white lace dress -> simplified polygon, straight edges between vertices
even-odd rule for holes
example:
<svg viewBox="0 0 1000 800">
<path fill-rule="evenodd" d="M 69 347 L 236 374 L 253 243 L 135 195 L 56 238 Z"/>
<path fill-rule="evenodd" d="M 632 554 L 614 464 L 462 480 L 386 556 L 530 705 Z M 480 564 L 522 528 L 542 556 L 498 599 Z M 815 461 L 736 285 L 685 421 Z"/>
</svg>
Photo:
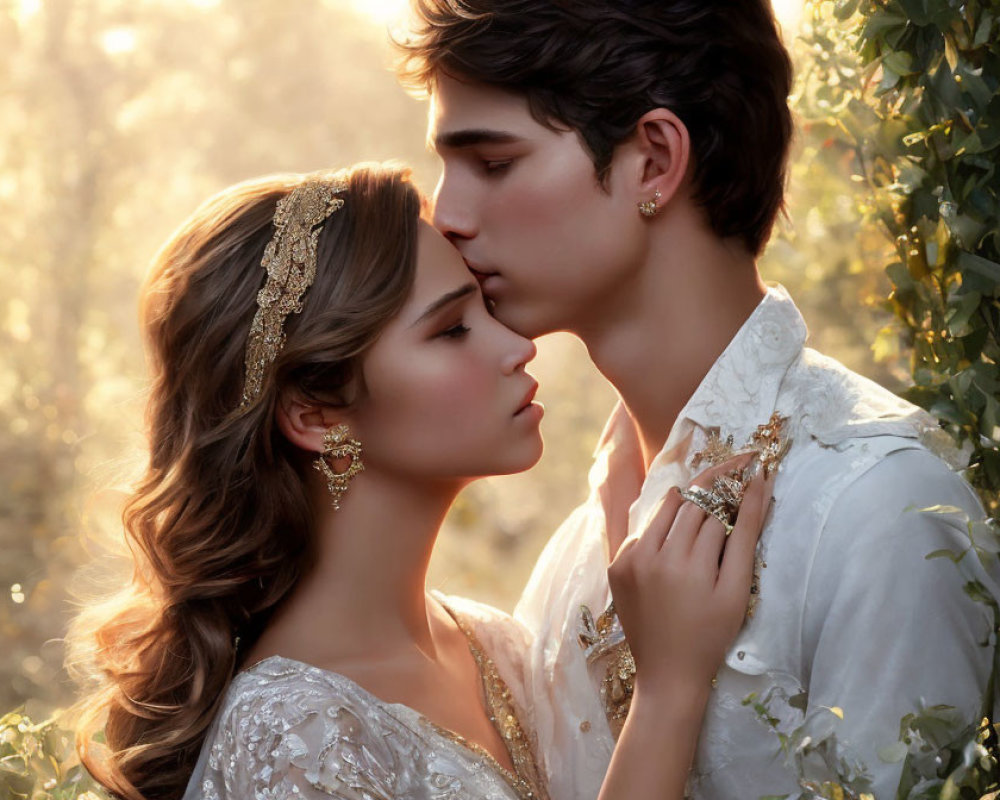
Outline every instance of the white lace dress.
<svg viewBox="0 0 1000 800">
<path fill-rule="evenodd" d="M 506 771 L 487 751 L 436 725 L 406 705 L 384 702 L 344 676 L 283 657 L 269 657 L 235 676 L 209 733 L 182 800 L 281 800 L 288 798 L 363 800 L 453 800 L 472 798 L 487 800 L 545 800 L 545 791 L 538 778 L 531 735 L 523 704 L 524 659 L 528 646 L 525 631 L 507 615 L 473 601 L 440 597 L 467 637 L 482 676 L 486 705 L 510 754 L 517 773 Z"/>
</svg>

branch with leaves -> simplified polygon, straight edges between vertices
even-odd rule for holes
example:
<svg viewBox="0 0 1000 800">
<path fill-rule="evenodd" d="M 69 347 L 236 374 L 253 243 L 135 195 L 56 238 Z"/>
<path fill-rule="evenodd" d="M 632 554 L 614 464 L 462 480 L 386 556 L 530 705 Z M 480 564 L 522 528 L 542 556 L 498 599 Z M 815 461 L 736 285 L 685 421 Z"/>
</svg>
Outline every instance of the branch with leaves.
<svg viewBox="0 0 1000 800">
<path fill-rule="evenodd" d="M 935 506 L 918 512 L 954 516 L 961 520 L 969 543 L 961 550 L 941 549 L 927 554 L 926 559 L 949 558 L 965 576 L 964 591 L 972 600 L 989 608 L 991 624 L 979 646 L 992 649 L 992 669 L 977 719 L 967 720 L 953 707 L 944 705 L 922 706 L 900 720 L 899 740 L 882 748 L 877 755 L 885 763 L 902 763 L 900 781 L 894 800 L 998 800 L 1000 796 L 1000 727 L 995 718 L 1000 680 L 1000 654 L 996 646 L 1000 623 L 1000 603 L 969 567 L 973 558 L 991 575 L 1000 570 L 1000 524 L 992 520 L 971 520 L 960 508 L 949 506 Z M 873 800 L 868 770 L 837 738 L 837 728 L 845 713 L 839 708 L 815 708 L 806 713 L 806 694 L 789 697 L 776 689 L 762 697 L 752 694 L 744 700 L 776 737 L 787 768 L 798 780 L 803 800 Z M 802 723 L 790 730 L 784 730 L 772 707 L 777 701 L 805 713 Z M 788 795 L 759 798 L 763 800 L 783 800 Z"/>
<path fill-rule="evenodd" d="M 1000 1 L 983 0 L 955 3 L 944 0 L 840 0 L 835 3 L 813 0 L 808 7 L 803 37 L 815 56 L 798 109 L 809 124 L 827 127 L 831 139 L 853 155 L 857 179 L 869 189 L 860 211 L 892 240 L 896 256 L 885 268 L 892 287 L 884 306 L 894 314 L 897 325 L 884 329 L 874 347 L 886 356 L 898 350 L 899 339 L 909 352 L 913 384 L 905 396 L 934 414 L 958 442 L 971 450 L 968 475 L 991 515 L 1000 512 L 1000 169 Z"/>
</svg>

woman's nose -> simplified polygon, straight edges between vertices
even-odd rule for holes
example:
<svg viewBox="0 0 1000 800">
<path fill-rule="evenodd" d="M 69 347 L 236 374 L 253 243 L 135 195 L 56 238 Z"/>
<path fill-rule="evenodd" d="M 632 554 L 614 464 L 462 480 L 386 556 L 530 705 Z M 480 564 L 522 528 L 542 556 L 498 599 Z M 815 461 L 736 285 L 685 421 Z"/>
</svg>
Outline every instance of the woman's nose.
<svg viewBox="0 0 1000 800">
<path fill-rule="evenodd" d="M 509 339 L 503 365 L 505 374 L 512 374 L 535 358 L 537 354 L 537 347 L 533 341 L 516 333 L 510 329 L 504 328 Z"/>
</svg>

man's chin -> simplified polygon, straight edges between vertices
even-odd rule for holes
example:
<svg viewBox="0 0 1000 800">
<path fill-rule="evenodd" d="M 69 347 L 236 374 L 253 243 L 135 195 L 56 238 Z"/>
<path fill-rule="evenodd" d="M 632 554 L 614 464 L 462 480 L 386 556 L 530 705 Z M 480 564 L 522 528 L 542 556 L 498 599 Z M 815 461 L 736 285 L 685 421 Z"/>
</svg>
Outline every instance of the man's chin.
<svg viewBox="0 0 1000 800">
<path fill-rule="evenodd" d="M 555 332 L 556 328 L 544 325 L 542 320 L 535 318 L 526 309 L 508 301 L 492 301 L 491 314 L 504 325 L 525 338 L 534 339 L 549 333 Z"/>
</svg>

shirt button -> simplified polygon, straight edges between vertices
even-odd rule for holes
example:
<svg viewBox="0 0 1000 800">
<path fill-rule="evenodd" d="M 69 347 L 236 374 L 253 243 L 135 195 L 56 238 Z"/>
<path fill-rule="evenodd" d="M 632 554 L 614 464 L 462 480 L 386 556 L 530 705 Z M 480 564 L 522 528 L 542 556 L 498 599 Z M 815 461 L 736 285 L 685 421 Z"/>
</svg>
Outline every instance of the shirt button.
<svg viewBox="0 0 1000 800">
<path fill-rule="evenodd" d="M 581 732 L 586 733 L 591 730 L 591 723 L 587 720 L 585 720 L 580 723 L 579 727 Z"/>
<path fill-rule="evenodd" d="M 745 657 L 746 653 L 742 650 L 737 652 L 737 658 L 742 661 Z"/>
</svg>

